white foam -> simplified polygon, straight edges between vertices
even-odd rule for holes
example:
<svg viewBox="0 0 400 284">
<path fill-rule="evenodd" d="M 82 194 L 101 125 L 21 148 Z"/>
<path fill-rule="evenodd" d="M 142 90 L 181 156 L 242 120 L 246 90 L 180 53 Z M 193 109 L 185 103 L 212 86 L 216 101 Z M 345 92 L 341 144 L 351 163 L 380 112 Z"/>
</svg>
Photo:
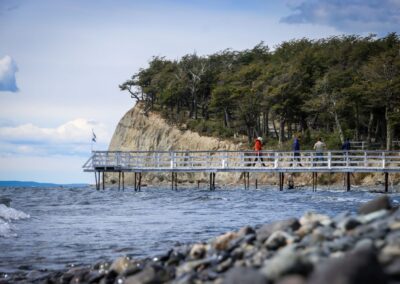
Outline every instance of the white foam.
<svg viewBox="0 0 400 284">
<path fill-rule="evenodd" d="M 0 220 L 3 219 L 8 221 L 13 220 L 25 219 L 30 218 L 30 215 L 23 212 L 10 207 L 5 206 L 4 204 L 0 204 Z"/>
<path fill-rule="evenodd" d="M 0 237 L 14 237 L 17 235 L 14 233 L 12 233 L 12 229 L 10 224 L 6 222 L 1 219 L 0 220 Z"/>
</svg>

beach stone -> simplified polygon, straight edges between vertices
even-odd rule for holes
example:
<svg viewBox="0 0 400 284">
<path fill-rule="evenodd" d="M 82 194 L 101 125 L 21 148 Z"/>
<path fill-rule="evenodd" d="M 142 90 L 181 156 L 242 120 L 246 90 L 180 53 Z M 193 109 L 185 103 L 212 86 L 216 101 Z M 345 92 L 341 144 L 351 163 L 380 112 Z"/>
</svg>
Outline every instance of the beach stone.
<svg viewBox="0 0 400 284">
<path fill-rule="evenodd" d="M 130 260 L 128 257 L 124 256 L 125 257 L 120 257 L 115 260 L 110 267 L 110 270 L 112 270 L 116 272 L 118 274 L 120 274 L 126 270 L 131 264 Z"/>
<path fill-rule="evenodd" d="M 276 255 L 270 259 L 267 259 L 264 264 L 260 271 L 270 280 L 275 281 L 281 277 L 287 275 L 292 274 L 307 275 L 312 269 L 312 264 L 306 259 L 296 252 L 293 246 L 288 246 L 278 251 Z"/>
<path fill-rule="evenodd" d="M 347 236 L 343 236 L 345 237 L 334 239 L 333 241 L 325 243 L 323 244 L 332 252 L 341 251 L 345 251 L 352 247 L 354 244 L 355 240 L 353 237 Z"/>
<path fill-rule="evenodd" d="M 376 284 L 378 283 L 383 284 L 387 283 L 387 280 L 383 271 L 383 270 L 378 261 L 375 253 L 371 250 L 357 250 L 346 254 L 344 257 L 336 258 L 330 258 L 324 263 L 316 267 L 310 277 L 308 283 L 311 284 L 356 284 L 360 283 L 367 284 Z"/>
<path fill-rule="evenodd" d="M 231 258 L 229 258 L 225 260 L 224 261 L 217 265 L 216 270 L 216 271 L 220 273 L 223 272 L 224 272 L 230 268 L 233 264 L 233 262 Z"/>
<path fill-rule="evenodd" d="M 321 214 L 319 214 L 311 212 L 307 212 L 306 214 L 301 217 L 299 221 L 301 225 L 313 224 L 317 223 L 323 225 L 323 226 L 327 226 L 331 225 L 333 221 L 331 220 L 329 216 Z"/>
<path fill-rule="evenodd" d="M 180 276 L 186 273 L 192 272 L 196 269 L 200 267 L 205 267 L 211 264 L 212 263 L 216 263 L 218 262 L 216 257 L 211 257 L 207 258 L 198 260 L 189 261 L 182 264 L 176 268 L 176 275 L 179 276 Z"/>
<path fill-rule="evenodd" d="M 294 242 L 294 237 L 293 237 L 289 234 L 283 231 L 275 231 L 275 232 L 271 234 L 265 242 L 264 244 L 268 249 L 275 250 L 281 247 Z"/>
<path fill-rule="evenodd" d="M 400 244 L 400 231 L 393 231 L 388 234 L 387 235 L 385 239 L 386 239 L 387 243 L 392 244 Z"/>
<path fill-rule="evenodd" d="M 191 249 L 189 254 L 192 259 L 199 259 L 204 257 L 206 253 L 207 249 L 206 245 L 204 244 L 197 244 L 193 245 L 192 249 Z"/>
<path fill-rule="evenodd" d="M 226 250 L 229 246 L 231 241 L 237 238 L 238 237 L 238 233 L 234 232 L 228 232 L 216 238 L 213 243 L 213 247 L 217 250 Z"/>
<path fill-rule="evenodd" d="M 385 210 L 379 210 L 371 213 L 359 216 L 358 219 L 361 223 L 366 224 L 368 224 L 377 220 L 385 217 L 389 215 L 390 213 L 389 211 Z"/>
<path fill-rule="evenodd" d="M 347 231 L 352 230 L 358 226 L 362 224 L 360 221 L 355 218 L 350 217 L 343 220 L 337 224 L 337 227 L 343 231 Z"/>
<path fill-rule="evenodd" d="M 245 226 L 241 228 L 240 228 L 238 232 L 237 233 L 238 237 L 243 237 L 249 234 L 255 234 L 255 230 L 250 226 Z"/>
<path fill-rule="evenodd" d="M 222 284 L 266 284 L 267 280 L 264 275 L 263 275 L 255 269 L 249 268 L 240 267 L 236 267 L 229 270 L 226 274 L 222 282 Z"/>
<path fill-rule="evenodd" d="M 358 213 L 363 215 L 371 213 L 376 211 L 383 210 L 388 210 L 392 208 L 390 200 L 388 196 L 384 195 L 368 202 L 360 206 L 358 210 Z"/>
<path fill-rule="evenodd" d="M 384 246 L 380 252 L 379 257 L 380 262 L 386 264 L 390 262 L 394 259 L 400 258 L 400 247 L 399 245 L 389 244 L 385 246 Z"/>
<path fill-rule="evenodd" d="M 126 278 L 124 282 L 124 284 L 139 284 L 154 283 L 156 278 L 156 272 L 154 268 L 152 267 L 148 267 L 146 268 L 140 272 L 132 276 Z"/>
<path fill-rule="evenodd" d="M 295 231 L 300 228 L 300 224 L 298 220 L 295 218 L 291 218 L 284 220 L 275 222 L 262 225 L 257 231 L 256 229 L 257 236 L 257 240 L 262 243 L 273 233 L 276 231 L 283 231 L 290 230 Z"/>
<path fill-rule="evenodd" d="M 400 221 L 393 221 L 395 222 L 391 222 L 389 225 L 390 230 L 396 231 L 394 230 L 400 230 Z"/>
<path fill-rule="evenodd" d="M 291 275 L 289 276 L 285 276 L 281 279 L 276 282 L 276 284 L 306 284 L 306 279 L 304 277 L 297 275 Z"/>
<path fill-rule="evenodd" d="M 389 278 L 391 278 L 399 280 L 400 278 L 400 260 L 399 258 L 395 260 L 387 266 L 385 268 L 385 272 L 387 276 L 388 274 Z"/>
<path fill-rule="evenodd" d="M 329 226 L 318 226 L 313 230 L 311 235 L 313 243 L 317 243 L 332 239 L 333 231 L 334 233 L 334 228 L 333 228 Z"/>
<path fill-rule="evenodd" d="M 357 241 L 354 247 L 354 250 L 373 250 L 374 248 L 374 243 L 372 239 L 366 238 L 364 238 Z"/>
</svg>

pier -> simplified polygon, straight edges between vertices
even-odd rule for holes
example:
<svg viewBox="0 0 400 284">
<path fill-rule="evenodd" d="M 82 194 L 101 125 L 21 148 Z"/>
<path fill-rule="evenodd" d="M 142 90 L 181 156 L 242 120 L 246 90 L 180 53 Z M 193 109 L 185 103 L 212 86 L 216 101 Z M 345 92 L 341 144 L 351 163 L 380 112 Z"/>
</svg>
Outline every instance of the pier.
<svg viewBox="0 0 400 284">
<path fill-rule="evenodd" d="M 104 174 L 108 172 L 118 173 L 118 186 L 120 190 L 122 178 L 122 190 L 125 186 L 124 174 L 128 172 L 135 174 L 134 190 L 141 191 L 142 174 L 148 172 L 171 172 L 171 188 L 177 190 L 178 172 L 199 172 L 210 173 L 210 190 L 215 190 L 215 177 L 218 172 L 236 172 L 243 173 L 245 188 L 249 188 L 249 173 L 277 173 L 279 180 L 279 189 L 283 190 L 285 177 L 285 173 L 312 173 L 313 179 L 313 190 L 316 190 L 318 181 L 318 173 L 343 173 L 346 178 L 346 188 L 349 192 L 351 187 L 350 176 L 354 173 L 384 173 L 384 182 L 385 192 L 388 192 L 389 174 L 400 172 L 400 151 L 326 151 L 319 153 L 312 151 L 298 151 L 295 156 L 293 151 L 262 151 L 259 157 L 255 151 L 93 151 L 91 156 L 83 166 L 83 171 L 95 173 L 96 189 L 105 188 L 105 181 Z"/>
</svg>

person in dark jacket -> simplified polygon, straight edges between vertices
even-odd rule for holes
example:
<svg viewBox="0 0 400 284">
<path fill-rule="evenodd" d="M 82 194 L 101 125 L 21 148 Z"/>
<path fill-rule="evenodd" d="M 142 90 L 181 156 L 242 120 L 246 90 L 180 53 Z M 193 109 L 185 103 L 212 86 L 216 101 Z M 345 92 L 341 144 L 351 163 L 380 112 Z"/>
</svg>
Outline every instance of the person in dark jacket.
<svg viewBox="0 0 400 284">
<path fill-rule="evenodd" d="M 292 147 L 292 148 L 294 155 L 294 160 L 298 162 L 300 167 L 301 166 L 302 166 L 300 162 L 301 161 L 300 146 L 299 138 L 297 137 L 295 137 L 294 140 Z"/>
<path fill-rule="evenodd" d="M 351 139 L 347 138 L 346 139 L 342 145 L 342 150 L 345 151 L 350 151 L 351 147 L 350 140 Z"/>
</svg>

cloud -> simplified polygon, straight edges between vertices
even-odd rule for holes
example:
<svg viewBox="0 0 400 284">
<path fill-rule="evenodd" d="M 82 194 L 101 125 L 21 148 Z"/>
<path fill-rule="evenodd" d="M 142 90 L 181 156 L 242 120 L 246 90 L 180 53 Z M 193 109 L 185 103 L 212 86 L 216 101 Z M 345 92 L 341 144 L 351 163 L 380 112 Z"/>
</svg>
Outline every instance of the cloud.
<svg viewBox="0 0 400 284">
<path fill-rule="evenodd" d="M 288 6 L 293 12 L 291 15 L 281 18 L 281 22 L 292 24 L 296 24 L 301 23 L 323 25 L 334 27 L 344 32 L 359 33 L 376 33 L 382 35 L 392 32 L 400 32 L 400 0 L 322 0 L 318 1 L 314 0 L 303 1 L 288 1 Z"/>
<path fill-rule="evenodd" d="M 0 91 L 5 91 L 16 92 L 18 91 L 18 87 L 17 87 L 15 74 L 18 70 L 17 66 L 15 62 L 10 56 L 6 55 L 6 56 L 0 59 Z"/>
<path fill-rule="evenodd" d="M 48 128 L 40 127 L 30 123 L 12 127 L 0 127 L 0 155 L 6 156 L 21 155 L 51 155 L 60 154 L 81 155 L 86 156 L 89 154 L 93 129 L 97 137 L 97 146 L 105 148 L 109 142 L 110 136 L 107 131 L 106 126 L 100 123 L 80 118 L 67 122 L 55 128 Z"/>
</svg>

